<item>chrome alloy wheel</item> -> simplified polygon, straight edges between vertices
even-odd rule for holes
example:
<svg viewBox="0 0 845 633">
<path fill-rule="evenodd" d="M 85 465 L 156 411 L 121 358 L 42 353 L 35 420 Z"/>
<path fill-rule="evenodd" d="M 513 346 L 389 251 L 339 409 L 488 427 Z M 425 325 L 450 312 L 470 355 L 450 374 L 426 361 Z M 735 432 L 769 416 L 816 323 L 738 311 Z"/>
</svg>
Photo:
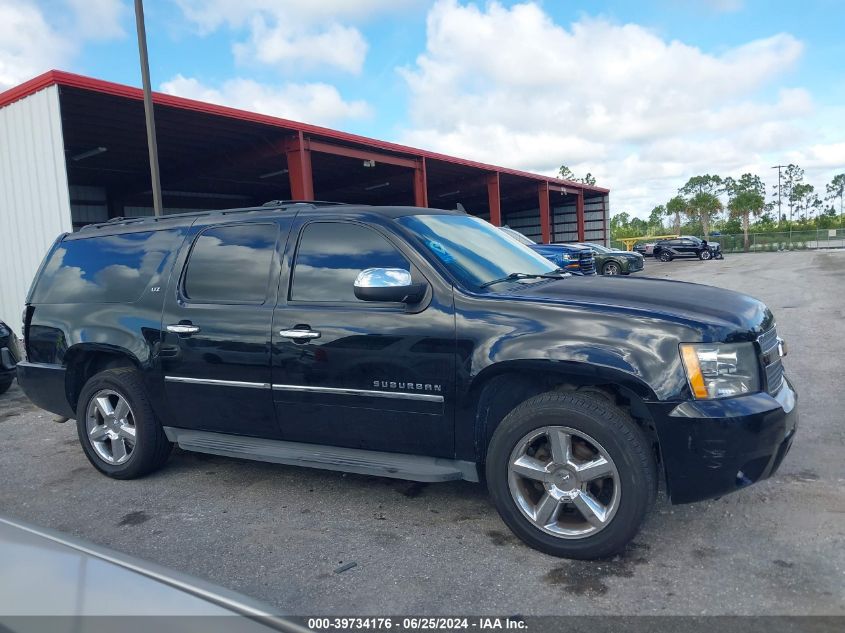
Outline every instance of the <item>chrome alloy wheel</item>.
<svg viewBox="0 0 845 633">
<path fill-rule="evenodd" d="M 130 458 L 136 443 L 136 431 L 133 412 L 127 400 L 120 394 L 112 390 L 105 389 L 96 393 L 89 402 L 86 413 L 86 431 L 93 447 L 100 458 L 107 463 L 113 465 L 119 465 L 124 463 Z"/>
<path fill-rule="evenodd" d="M 554 536 L 569 539 L 577 539 L 592 536 L 610 523 L 618 508 L 621 494 L 620 479 L 616 466 L 605 449 L 594 439 L 582 432 L 563 426 L 548 426 L 533 430 L 518 442 L 510 455 L 508 481 L 510 492 L 514 501 L 524 516 L 539 529 Z"/>
</svg>

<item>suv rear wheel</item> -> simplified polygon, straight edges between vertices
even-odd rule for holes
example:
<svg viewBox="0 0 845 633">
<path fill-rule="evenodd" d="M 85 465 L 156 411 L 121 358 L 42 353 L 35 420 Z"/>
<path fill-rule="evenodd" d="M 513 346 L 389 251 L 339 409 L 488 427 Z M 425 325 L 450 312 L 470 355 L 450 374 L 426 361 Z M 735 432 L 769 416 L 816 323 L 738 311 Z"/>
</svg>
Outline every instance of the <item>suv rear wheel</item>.
<svg viewBox="0 0 845 633">
<path fill-rule="evenodd" d="M 104 371 L 93 376 L 82 389 L 77 408 L 77 432 L 87 459 L 101 472 L 116 479 L 130 479 L 142 476 L 162 466 L 169 456 L 172 446 L 165 435 L 152 409 L 139 373 L 133 368 L 119 368 Z"/>
<path fill-rule="evenodd" d="M 494 433 L 487 453 L 486 476 L 491 497 L 503 520 L 515 534 L 532 547 L 555 556 L 580 559 L 600 558 L 617 553 L 634 537 L 656 495 L 656 468 L 648 443 L 637 425 L 618 408 L 599 397 L 576 393 L 549 392 L 529 399 L 509 413 Z"/>
</svg>

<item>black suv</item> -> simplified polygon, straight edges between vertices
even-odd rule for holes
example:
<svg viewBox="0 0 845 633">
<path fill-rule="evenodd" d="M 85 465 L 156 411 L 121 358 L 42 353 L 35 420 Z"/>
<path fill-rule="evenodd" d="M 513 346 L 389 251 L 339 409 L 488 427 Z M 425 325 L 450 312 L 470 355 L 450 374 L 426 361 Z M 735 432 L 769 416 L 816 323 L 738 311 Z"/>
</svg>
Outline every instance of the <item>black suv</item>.
<svg viewBox="0 0 845 633">
<path fill-rule="evenodd" d="M 785 377 L 774 317 L 765 304 L 745 295 L 706 286 L 656 280 L 571 275 L 486 222 L 458 211 L 400 207 L 330 206 L 293 202 L 270 207 L 115 221 L 59 237 L 47 255 L 27 297 L 24 319 L 26 359 L 18 365 L 19 383 L 37 406 L 74 419 L 85 455 L 98 470 L 118 480 L 141 476 L 163 465 L 173 443 L 192 451 L 422 481 L 484 480 L 501 517 L 520 538 L 546 553 L 577 558 L 603 557 L 619 550 L 635 535 L 664 476 L 671 501 L 681 503 L 722 495 L 772 475 L 789 449 L 797 423 L 796 394 Z"/>
<path fill-rule="evenodd" d="M 10 387 L 16 375 L 16 366 L 19 354 L 19 342 L 13 331 L 4 322 L 0 321 L 0 394 L 5 393 Z"/>
<path fill-rule="evenodd" d="M 697 237 L 691 236 L 679 236 L 681 237 L 671 239 L 661 240 L 656 243 L 653 248 L 653 256 L 663 262 L 668 262 L 677 257 L 694 257 L 702 260 L 719 259 L 723 258 L 720 245 L 716 243 L 710 243 Z"/>
</svg>

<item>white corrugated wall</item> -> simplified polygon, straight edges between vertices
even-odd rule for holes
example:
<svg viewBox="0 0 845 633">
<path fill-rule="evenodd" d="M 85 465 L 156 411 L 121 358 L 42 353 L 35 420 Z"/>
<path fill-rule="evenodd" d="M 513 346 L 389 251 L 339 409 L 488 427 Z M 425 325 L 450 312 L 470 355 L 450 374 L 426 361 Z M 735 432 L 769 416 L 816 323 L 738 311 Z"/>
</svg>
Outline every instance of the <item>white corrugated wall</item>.
<svg viewBox="0 0 845 633">
<path fill-rule="evenodd" d="M 20 335 L 20 316 L 31 281 L 46 251 L 60 233 L 71 231 L 72 224 L 60 112 L 58 86 L 51 86 L 0 109 L 0 318 Z"/>
</svg>

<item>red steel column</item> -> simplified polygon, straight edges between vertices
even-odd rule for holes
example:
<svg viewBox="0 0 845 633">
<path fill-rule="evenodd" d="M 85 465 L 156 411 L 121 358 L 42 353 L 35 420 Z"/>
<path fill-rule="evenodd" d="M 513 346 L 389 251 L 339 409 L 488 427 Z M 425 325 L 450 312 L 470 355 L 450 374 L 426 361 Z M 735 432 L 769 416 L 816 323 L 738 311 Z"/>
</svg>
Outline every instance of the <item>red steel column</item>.
<svg viewBox="0 0 845 633">
<path fill-rule="evenodd" d="M 604 240 L 603 244 L 608 247 L 610 247 L 611 237 L 609 234 L 608 225 L 608 203 L 607 205 L 608 197 L 603 195 L 602 200 L 603 228 Z"/>
<path fill-rule="evenodd" d="M 576 214 L 577 224 L 578 242 L 585 242 L 585 221 L 584 198 L 584 193 L 582 189 L 577 195 L 576 200 Z"/>
<path fill-rule="evenodd" d="M 303 134 L 299 132 L 297 138 L 291 141 L 288 145 L 286 153 L 291 191 L 291 197 L 295 200 L 314 200 L 314 192 L 310 150 L 306 146 Z"/>
<path fill-rule="evenodd" d="M 499 171 L 488 175 L 487 180 L 488 201 L 490 216 L 490 222 L 495 226 L 502 226 Z"/>
<path fill-rule="evenodd" d="M 427 181 L 425 157 L 418 159 L 417 166 L 414 171 L 414 192 L 415 206 L 420 207 L 428 207 Z"/>
<path fill-rule="evenodd" d="M 539 210 L 541 227 L 542 243 L 546 244 L 551 243 L 551 216 L 549 192 L 549 186 L 547 180 L 538 185 Z"/>
</svg>

